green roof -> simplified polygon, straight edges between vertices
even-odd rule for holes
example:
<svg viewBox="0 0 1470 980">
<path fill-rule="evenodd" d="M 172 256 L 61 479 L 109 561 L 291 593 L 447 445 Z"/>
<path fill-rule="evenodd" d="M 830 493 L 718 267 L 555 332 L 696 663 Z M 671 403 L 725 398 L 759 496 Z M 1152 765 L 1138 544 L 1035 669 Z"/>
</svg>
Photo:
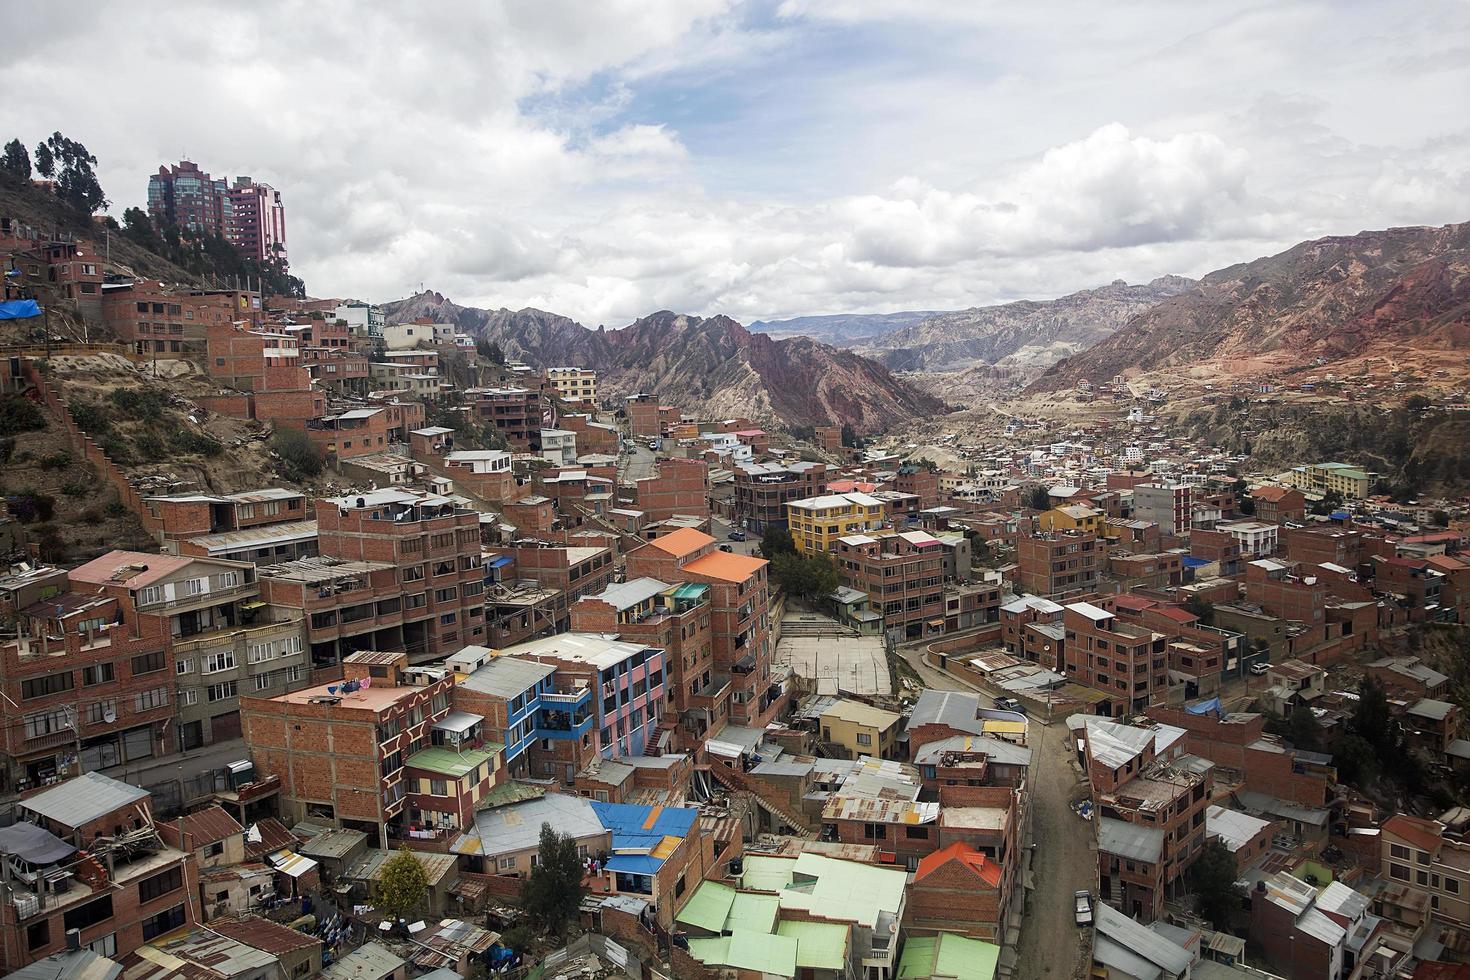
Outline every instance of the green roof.
<svg viewBox="0 0 1470 980">
<path fill-rule="evenodd" d="M 697 599 L 706 594 L 709 590 L 709 586 L 704 584 L 692 583 L 683 583 L 676 587 L 671 594 L 674 599 Z"/>
<path fill-rule="evenodd" d="M 777 892 L 791 884 L 794 861 L 788 858 L 777 858 L 759 855 L 747 855 L 744 860 L 743 872 L 741 878 L 743 887 L 758 891 Z"/>
<path fill-rule="evenodd" d="M 896 980 L 927 980 L 931 978 L 943 978 L 957 980 L 993 980 L 1001 949 L 993 943 L 949 933 L 942 933 L 933 937 L 910 937 L 905 941 Z"/>
<path fill-rule="evenodd" d="M 492 809 L 510 804 L 543 797 L 546 793 L 544 787 L 516 780 L 510 780 L 493 787 L 483 795 L 477 806 L 478 810 Z"/>
<path fill-rule="evenodd" d="M 852 921 L 869 928 L 875 927 L 884 913 L 895 915 L 902 909 L 908 874 L 901 868 L 882 867 L 851 861 L 835 859 L 807 852 L 798 856 L 792 864 L 792 885 L 781 890 L 781 907 L 804 909 L 824 919 Z"/>
<path fill-rule="evenodd" d="M 724 931 L 726 921 L 737 894 L 732 887 L 714 881 L 703 881 L 676 916 L 676 922 L 696 927 L 717 934 Z"/>
<path fill-rule="evenodd" d="M 493 761 L 504 746 L 492 743 L 484 748 L 462 752 L 456 752 L 443 748 L 433 748 L 425 749 L 408 758 L 405 764 L 412 768 L 428 771 L 455 778 L 460 778 L 467 775 L 480 765 L 490 763 L 493 770 Z"/>
<path fill-rule="evenodd" d="M 780 977 L 795 977 L 797 970 L 798 941 L 793 938 L 752 931 L 739 931 L 731 934 L 726 965 L 739 969 L 753 971 Z"/>
<path fill-rule="evenodd" d="M 779 923 L 777 930 L 778 935 L 796 939 L 798 943 L 797 966 L 801 968 L 840 971 L 844 970 L 848 960 L 848 943 L 850 927 L 842 924 L 797 920 L 787 920 Z"/>
<path fill-rule="evenodd" d="M 710 938 L 690 937 L 688 941 L 690 955 L 695 959 L 709 966 L 722 966 L 727 965 L 729 953 L 730 937 L 724 936 Z"/>
<path fill-rule="evenodd" d="M 775 926 L 779 910 L 779 898 L 775 895 L 769 895 L 740 892 L 735 895 L 733 903 L 730 908 L 723 931 L 736 932 L 742 930 L 770 933 Z"/>
</svg>

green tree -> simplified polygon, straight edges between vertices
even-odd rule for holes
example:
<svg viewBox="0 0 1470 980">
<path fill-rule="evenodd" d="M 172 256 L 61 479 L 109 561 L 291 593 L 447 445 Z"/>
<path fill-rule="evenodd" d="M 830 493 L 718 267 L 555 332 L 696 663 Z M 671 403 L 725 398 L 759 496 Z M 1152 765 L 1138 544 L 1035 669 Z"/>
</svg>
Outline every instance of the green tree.
<svg viewBox="0 0 1470 980">
<path fill-rule="evenodd" d="M 1213 604 L 1207 600 L 1196 594 L 1189 597 L 1184 604 L 1185 610 L 1197 617 L 1201 623 L 1208 625 L 1212 624 L 1214 613 Z"/>
<path fill-rule="evenodd" d="M 423 864 L 410 850 L 404 848 L 383 864 L 373 891 L 374 905 L 379 911 L 396 919 L 407 919 L 423 907 L 428 890 L 428 877 Z"/>
<path fill-rule="evenodd" d="M 43 142 L 37 145 L 35 152 L 35 165 L 37 173 L 44 179 L 52 179 L 56 172 L 54 155 L 47 143 Z"/>
<path fill-rule="evenodd" d="M 1316 751 L 1320 745 L 1321 728 L 1310 708 L 1303 704 L 1297 704 L 1286 720 L 1286 735 L 1295 747 L 1308 751 Z"/>
<path fill-rule="evenodd" d="M 1354 708 L 1351 725 L 1352 731 L 1370 745 L 1381 761 L 1394 758 L 1398 740 L 1391 711 L 1384 688 L 1375 678 L 1369 676 L 1364 678 L 1359 687 L 1359 698 Z"/>
<path fill-rule="evenodd" d="M 1035 510 L 1044 511 L 1051 508 L 1051 504 L 1050 495 L 1047 487 L 1041 485 L 1037 485 L 1032 488 L 1029 494 L 1028 502 L 1030 507 Z"/>
<path fill-rule="evenodd" d="M 1237 497 L 1237 509 L 1240 514 L 1244 516 L 1254 516 L 1256 512 L 1256 503 L 1254 498 L 1248 493 L 1244 493 Z"/>
<path fill-rule="evenodd" d="M 32 171 L 30 157 L 23 143 L 18 139 L 13 139 L 4 146 L 3 155 L 0 159 L 0 169 L 21 181 L 29 181 Z"/>
<path fill-rule="evenodd" d="M 1447 527 L 1450 520 L 1448 513 L 1443 510 L 1434 510 L 1431 515 L 1431 523 L 1438 527 Z"/>
<path fill-rule="evenodd" d="M 1341 736 L 1332 745 L 1333 763 L 1337 771 L 1339 783 L 1351 785 L 1360 785 L 1372 779 L 1377 770 L 1377 759 L 1372 745 L 1365 739 L 1357 735 L 1349 733 Z"/>
<path fill-rule="evenodd" d="M 829 557 L 823 554 L 804 556 L 793 553 L 779 553 L 772 562 L 772 574 L 778 584 L 786 593 L 809 601 L 828 596 L 840 585 L 836 569 Z"/>
<path fill-rule="evenodd" d="M 1219 931 L 1229 931 L 1233 914 L 1239 903 L 1235 890 L 1237 871 L 1234 855 L 1219 840 L 1211 840 L 1204 848 L 1189 869 L 1188 882 L 1197 898 L 1201 915 Z"/>
<path fill-rule="evenodd" d="M 786 553 L 796 553 L 794 540 L 789 529 L 784 527 L 768 526 L 761 540 L 759 547 L 762 556 L 768 560 L 774 560 L 776 555 Z"/>
<path fill-rule="evenodd" d="M 494 364 L 503 365 L 505 361 L 503 350 L 496 341 L 479 338 L 476 342 L 477 354 Z"/>
<path fill-rule="evenodd" d="M 54 132 L 45 144 L 58 165 L 56 191 L 59 198 L 80 212 L 90 216 L 107 205 L 107 201 L 95 174 L 97 159 L 82 143 L 63 136 L 60 132 Z"/>
<path fill-rule="evenodd" d="M 566 924 L 577 912 L 585 892 L 582 861 L 574 837 L 556 832 L 550 824 L 542 823 L 537 863 L 522 888 L 522 903 L 533 921 L 540 923 L 546 931 L 560 936 Z"/>
</svg>

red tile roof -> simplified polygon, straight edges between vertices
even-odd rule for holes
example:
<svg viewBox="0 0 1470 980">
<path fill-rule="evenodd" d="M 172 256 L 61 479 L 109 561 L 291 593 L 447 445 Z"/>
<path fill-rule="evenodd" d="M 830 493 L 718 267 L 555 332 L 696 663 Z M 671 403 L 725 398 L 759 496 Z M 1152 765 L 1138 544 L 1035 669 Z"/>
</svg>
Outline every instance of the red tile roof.
<svg viewBox="0 0 1470 980">
<path fill-rule="evenodd" d="M 246 853 L 248 858 L 257 858 L 285 848 L 296 846 L 299 842 L 286 826 L 275 818 L 265 818 L 252 825 L 261 839 L 257 841 L 250 840 L 248 834 L 246 841 Z"/>
<path fill-rule="evenodd" d="M 1159 601 L 1128 593 L 1117 595 L 1115 602 L 1115 607 L 1122 610 L 1131 611 L 1140 611 L 1157 607 Z"/>
<path fill-rule="evenodd" d="M 1160 615 L 1182 625 L 1189 625 L 1195 623 L 1199 619 L 1196 615 L 1181 607 L 1176 606 L 1160 605 L 1153 610 Z"/>
<path fill-rule="evenodd" d="M 1405 840 L 1416 847 L 1432 854 L 1437 850 L 1441 842 L 1441 827 L 1436 822 L 1402 814 L 1398 814 L 1383 823 L 1381 829 Z"/>
<path fill-rule="evenodd" d="M 321 945 L 321 940 L 288 927 L 257 916 L 244 916 L 237 919 L 225 917 L 210 921 L 209 929 L 250 947 L 278 956 L 292 951 Z"/>
<path fill-rule="evenodd" d="M 205 845 L 222 841 L 234 835 L 243 833 L 243 828 L 228 812 L 218 805 L 214 805 L 184 816 L 179 820 L 184 830 L 192 839 L 192 847 L 196 849 Z"/>
<path fill-rule="evenodd" d="M 1001 866 L 990 859 L 967 843 L 961 840 L 928 855 L 919 861 L 914 882 L 919 882 L 939 868 L 951 862 L 958 862 L 993 887 L 998 887 L 1001 877 Z"/>
<path fill-rule="evenodd" d="M 1251 491 L 1251 497 L 1273 503 L 1278 503 L 1291 493 L 1297 492 L 1295 488 L 1287 487 L 1265 486 Z"/>
</svg>

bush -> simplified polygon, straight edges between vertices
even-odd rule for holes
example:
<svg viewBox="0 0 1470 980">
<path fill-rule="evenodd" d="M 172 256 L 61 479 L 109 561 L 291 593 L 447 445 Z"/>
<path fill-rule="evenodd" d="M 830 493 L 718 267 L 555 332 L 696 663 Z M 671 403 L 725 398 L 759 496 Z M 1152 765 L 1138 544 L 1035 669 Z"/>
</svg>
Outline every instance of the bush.
<svg viewBox="0 0 1470 980">
<path fill-rule="evenodd" d="M 72 418 L 78 427 L 95 438 L 110 431 L 112 424 L 112 419 L 109 413 L 100 405 L 88 402 L 74 405 L 70 407 Z"/>
<path fill-rule="evenodd" d="M 46 422 L 38 406 L 27 398 L 17 395 L 7 395 L 0 398 L 0 436 L 12 436 L 24 432 L 40 430 L 46 428 Z"/>
<path fill-rule="evenodd" d="M 169 449 L 162 437 L 153 432 L 144 432 L 134 440 L 133 447 L 138 457 L 145 462 L 158 462 L 167 459 L 170 455 Z"/>
<path fill-rule="evenodd" d="M 319 475 L 323 467 L 323 458 L 321 453 L 308 439 L 304 431 L 293 429 L 278 429 L 272 438 L 271 447 L 281 461 L 284 474 L 290 479 L 298 480 Z"/>
<path fill-rule="evenodd" d="M 109 433 L 98 439 L 99 446 L 113 462 L 123 466 L 131 464 L 135 458 L 131 446 L 123 439 L 115 434 Z"/>
<path fill-rule="evenodd" d="M 6 498 L 12 516 L 23 523 L 44 522 L 50 521 L 54 517 L 55 497 L 31 490 L 26 490 Z"/>
<path fill-rule="evenodd" d="M 113 391 L 110 396 L 114 404 L 127 416 L 138 419 L 157 419 L 169 403 L 168 396 L 163 391 L 144 388 L 121 388 Z"/>
<path fill-rule="evenodd" d="M 174 448 L 181 453 L 196 454 L 212 458 L 220 455 L 223 451 L 223 445 L 217 440 L 205 433 L 187 429 L 182 429 L 175 433 L 172 440 Z"/>
<path fill-rule="evenodd" d="M 90 496 L 95 489 L 94 482 L 86 477 L 65 482 L 60 489 L 62 494 L 69 497 L 80 498 Z"/>
<path fill-rule="evenodd" d="M 15 448 L 15 439 L 11 437 L 0 438 L 0 463 L 10 462 L 14 454 Z"/>
<path fill-rule="evenodd" d="M 41 457 L 37 464 L 40 468 L 47 471 L 64 469 L 70 466 L 73 460 L 69 452 L 58 452 Z"/>
<path fill-rule="evenodd" d="M 120 518 L 128 514 L 128 509 L 119 499 L 114 498 L 106 505 L 105 512 L 108 517 L 116 518 Z"/>
</svg>

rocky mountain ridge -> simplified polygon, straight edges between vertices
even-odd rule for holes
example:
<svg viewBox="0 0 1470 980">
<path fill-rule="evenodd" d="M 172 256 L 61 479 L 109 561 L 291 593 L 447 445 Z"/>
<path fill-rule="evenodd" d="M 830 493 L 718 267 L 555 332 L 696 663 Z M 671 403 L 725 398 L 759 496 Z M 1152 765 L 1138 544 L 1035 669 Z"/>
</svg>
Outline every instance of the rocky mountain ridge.
<svg viewBox="0 0 1470 980">
<path fill-rule="evenodd" d="M 1028 390 L 1038 393 L 1071 387 L 1081 380 L 1100 381 L 1154 370 L 1181 369 L 1208 362 L 1225 373 L 1242 375 L 1379 355 L 1392 359 L 1404 353 L 1461 350 L 1470 347 L 1470 222 L 1434 227 L 1395 228 L 1303 242 L 1281 253 L 1224 268 L 1206 275 L 1195 288 L 1158 303 L 1082 355 L 1057 364 Z"/>
<path fill-rule="evenodd" d="M 954 371 L 982 365 L 999 365 L 1024 369 L 1044 368 L 1063 358 L 1086 349 L 1119 329 L 1126 321 L 1163 300 L 1193 288 L 1193 281 L 1181 276 L 1163 276 L 1145 284 L 1129 284 L 1121 279 L 1094 289 L 1082 290 L 1053 300 L 1016 302 L 938 314 L 869 341 L 856 349 L 894 370 Z"/>
<path fill-rule="evenodd" d="M 803 336 L 840 347 L 858 346 L 883 336 L 941 314 L 937 311 L 902 311 L 883 314 L 851 313 L 807 316 L 768 321 L 759 320 L 746 325 L 752 333 L 764 333 L 776 338 Z"/>
<path fill-rule="evenodd" d="M 876 362 L 803 336 L 780 339 L 752 332 L 727 316 L 699 317 L 662 310 L 618 330 L 589 329 L 568 318 L 539 310 L 487 310 L 457 305 L 440 294 L 428 291 L 383 306 L 390 322 L 403 322 L 421 316 L 456 324 L 467 333 L 499 344 L 507 356 L 540 367 L 572 363 L 599 371 L 601 391 L 611 396 L 654 390 L 667 402 L 716 417 L 740 416 L 787 425 L 850 424 L 858 432 L 871 433 L 946 410 L 942 400 L 903 383 Z"/>
</svg>

